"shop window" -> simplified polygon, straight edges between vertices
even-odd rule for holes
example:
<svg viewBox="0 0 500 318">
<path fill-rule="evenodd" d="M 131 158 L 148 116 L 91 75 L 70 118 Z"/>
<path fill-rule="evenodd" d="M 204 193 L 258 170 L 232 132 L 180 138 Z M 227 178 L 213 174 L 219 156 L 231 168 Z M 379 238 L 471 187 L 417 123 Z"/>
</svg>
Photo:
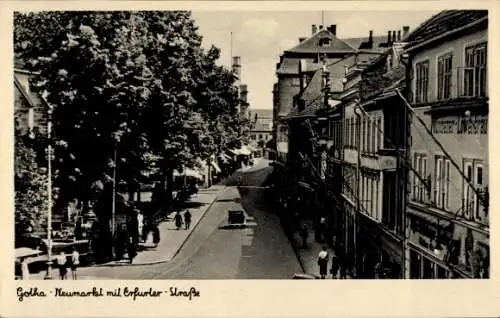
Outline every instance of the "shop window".
<svg viewBox="0 0 500 318">
<path fill-rule="evenodd" d="M 423 260 L 423 269 L 422 278 L 426 279 L 430 279 L 434 278 L 434 263 L 428 259 L 424 257 Z"/>
<path fill-rule="evenodd" d="M 421 256 L 416 252 L 412 250 L 410 252 L 410 278 L 413 279 L 420 279 L 421 277 Z"/>
</svg>

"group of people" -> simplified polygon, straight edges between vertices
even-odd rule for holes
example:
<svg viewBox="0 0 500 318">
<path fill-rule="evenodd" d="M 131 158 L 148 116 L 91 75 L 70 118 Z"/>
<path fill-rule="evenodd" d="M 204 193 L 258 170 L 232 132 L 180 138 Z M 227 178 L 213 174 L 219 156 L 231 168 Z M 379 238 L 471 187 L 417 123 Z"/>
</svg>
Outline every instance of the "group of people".
<svg viewBox="0 0 500 318">
<path fill-rule="evenodd" d="M 177 230 L 179 230 L 181 229 L 183 224 L 185 225 L 185 230 L 187 230 L 190 228 L 192 216 L 189 210 L 186 210 L 186 211 L 182 217 L 179 211 L 177 211 L 174 217 L 175 225 Z"/>
<path fill-rule="evenodd" d="M 59 252 L 61 253 L 56 257 L 56 263 L 58 267 L 59 271 L 60 279 L 65 280 L 67 275 L 68 267 L 71 269 L 72 277 L 73 281 L 77 279 L 77 269 L 80 264 L 80 255 L 76 248 L 73 248 L 73 252 L 71 254 L 68 263 L 68 258 L 64 251 Z"/>
<path fill-rule="evenodd" d="M 336 279 L 338 277 L 341 279 L 345 279 L 348 275 L 348 268 L 350 267 L 345 265 L 347 264 L 343 264 L 342 258 L 336 255 L 332 255 L 331 260 L 330 274 L 331 274 L 333 279 Z M 317 262 L 319 267 L 320 277 L 321 279 L 325 279 L 328 274 L 328 265 L 330 257 L 327 246 L 324 245 L 319 253 Z"/>
</svg>

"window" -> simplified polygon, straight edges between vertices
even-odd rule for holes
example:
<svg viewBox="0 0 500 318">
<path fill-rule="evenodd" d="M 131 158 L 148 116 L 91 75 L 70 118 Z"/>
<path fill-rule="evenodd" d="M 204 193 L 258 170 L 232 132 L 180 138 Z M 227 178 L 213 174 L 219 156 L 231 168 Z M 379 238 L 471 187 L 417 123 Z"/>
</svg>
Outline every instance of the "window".
<svg viewBox="0 0 500 318">
<path fill-rule="evenodd" d="M 427 201 L 428 192 L 427 187 L 423 180 L 426 180 L 427 176 L 427 166 L 426 155 L 417 153 L 414 156 L 414 164 L 413 169 L 416 171 L 413 171 L 413 200 L 419 202 L 423 202 Z"/>
<path fill-rule="evenodd" d="M 427 102 L 428 88 L 429 65 L 429 61 L 424 61 L 426 62 L 421 62 L 416 64 L 416 90 L 415 94 L 416 100 L 415 98 L 416 103 L 423 103 Z"/>
<path fill-rule="evenodd" d="M 327 47 L 331 45 L 331 39 L 326 37 L 322 38 L 320 38 L 319 41 L 319 45 L 323 47 Z"/>
<path fill-rule="evenodd" d="M 369 153 L 372 152 L 371 138 L 371 121 L 368 117 L 367 121 L 367 125 L 366 129 L 367 133 L 366 137 L 367 147 L 366 151 Z"/>
<path fill-rule="evenodd" d="M 372 145 L 372 153 L 376 153 L 377 152 L 376 145 L 376 121 L 372 120 L 371 122 L 372 140 L 371 139 Z"/>
<path fill-rule="evenodd" d="M 291 85 L 296 87 L 300 86 L 300 79 L 297 77 L 293 77 L 291 80 Z"/>
<path fill-rule="evenodd" d="M 469 183 L 464 180 L 463 192 L 463 202 L 464 216 L 469 219 L 474 220 L 480 220 L 486 216 L 484 208 L 482 202 L 480 202 L 474 190 Z M 480 191 L 484 189 L 485 186 L 484 181 L 484 167 L 481 160 L 466 160 L 464 163 L 464 173 L 467 178 L 472 184 L 476 190 Z"/>
<path fill-rule="evenodd" d="M 441 156 L 436 156 L 435 177 L 435 187 L 434 191 L 435 195 L 435 202 L 437 207 L 446 210 L 449 208 L 449 197 L 450 175 L 450 161 Z"/>
<path fill-rule="evenodd" d="M 441 100 L 450 98 L 451 85 L 452 71 L 452 54 L 450 53 L 445 55 L 438 58 L 438 100 Z"/>
<path fill-rule="evenodd" d="M 471 97 L 473 96 L 478 97 L 482 97 L 486 96 L 487 88 L 487 57 L 486 44 L 484 43 L 478 45 L 465 48 L 465 65 L 463 77 L 463 95 Z"/>
</svg>

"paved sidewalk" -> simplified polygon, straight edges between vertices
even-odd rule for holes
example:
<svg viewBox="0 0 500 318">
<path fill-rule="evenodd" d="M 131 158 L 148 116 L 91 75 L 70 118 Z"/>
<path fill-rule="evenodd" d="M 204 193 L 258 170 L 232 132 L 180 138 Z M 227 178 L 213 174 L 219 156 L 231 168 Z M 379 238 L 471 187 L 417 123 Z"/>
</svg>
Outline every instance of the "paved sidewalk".
<svg viewBox="0 0 500 318">
<path fill-rule="evenodd" d="M 302 239 L 300 236 L 298 231 L 295 231 L 293 235 L 293 245 L 305 274 L 311 275 L 319 277 L 319 267 L 317 263 L 318 257 L 319 252 L 322 250 L 322 246 L 326 244 L 316 242 L 314 230 L 312 226 L 312 222 L 301 222 L 301 224 L 307 224 L 309 231 L 309 235 L 307 241 L 307 247 L 303 249 L 302 243 Z M 331 278 L 331 274 L 329 273 L 331 266 L 331 260 L 335 253 L 332 248 L 328 247 L 329 258 L 328 267 L 328 274 L 327 278 Z"/>
<path fill-rule="evenodd" d="M 158 225 L 160 233 L 160 243 L 154 248 L 147 248 L 139 252 L 134 261 L 132 265 L 126 260 L 95 265 L 88 267 L 80 268 L 84 271 L 87 268 L 104 267 L 144 265 L 148 265 L 166 262 L 172 259 L 180 250 L 188 238 L 195 229 L 202 218 L 219 196 L 224 195 L 228 187 L 221 185 L 215 185 L 207 189 L 199 189 L 198 193 L 189 200 L 190 204 L 200 205 L 189 209 L 192 215 L 192 222 L 189 230 L 177 230 L 172 219 L 168 218 L 163 222 Z M 46 274 L 43 270 L 42 272 L 30 274 L 29 280 L 43 280 Z M 85 280 L 102 279 L 102 278 L 83 275 L 79 275 L 78 280 Z M 59 271 L 55 266 L 52 271 L 52 276 L 54 280 L 59 280 Z M 68 268 L 67 280 L 71 280 L 71 270 Z"/>
</svg>

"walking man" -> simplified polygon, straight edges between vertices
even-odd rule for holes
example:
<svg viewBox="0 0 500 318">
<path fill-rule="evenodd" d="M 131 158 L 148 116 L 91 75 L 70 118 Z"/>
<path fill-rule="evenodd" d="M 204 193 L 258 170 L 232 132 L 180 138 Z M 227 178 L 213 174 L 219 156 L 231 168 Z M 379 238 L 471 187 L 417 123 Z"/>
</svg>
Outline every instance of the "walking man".
<svg viewBox="0 0 500 318">
<path fill-rule="evenodd" d="M 128 244 L 127 251 L 129 258 L 130 264 L 132 264 L 133 260 L 137 254 L 136 247 L 135 243 L 132 237 L 130 237 L 129 240 Z"/>
<path fill-rule="evenodd" d="M 185 229 L 188 230 L 190 228 L 191 220 L 191 214 L 189 210 L 187 210 L 184 214 Z"/>
<path fill-rule="evenodd" d="M 327 275 L 328 259 L 328 254 L 327 247 L 325 246 L 323 246 L 321 251 L 319 252 L 318 259 L 317 263 L 318 262 L 321 279 L 325 279 L 326 275 Z"/>
<path fill-rule="evenodd" d="M 179 212 L 180 211 L 177 211 L 174 218 L 175 223 L 177 231 L 178 230 L 181 228 L 182 224 L 182 217 Z"/>
<path fill-rule="evenodd" d="M 73 281 L 77 279 L 77 269 L 79 265 L 80 254 L 79 253 L 75 247 L 73 247 L 73 251 L 71 255 L 71 267 Z"/>
<path fill-rule="evenodd" d="M 64 251 L 61 251 L 59 255 L 56 257 L 56 261 L 59 268 L 60 278 L 61 280 L 65 280 L 66 279 L 67 269 L 66 267 L 67 263 L 66 255 L 65 255 Z"/>
<path fill-rule="evenodd" d="M 332 275 L 332 279 L 336 279 L 338 275 L 339 267 L 339 261 L 337 256 L 335 255 L 333 255 L 332 258 L 332 263 L 331 267 L 330 272 Z"/>
</svg>

